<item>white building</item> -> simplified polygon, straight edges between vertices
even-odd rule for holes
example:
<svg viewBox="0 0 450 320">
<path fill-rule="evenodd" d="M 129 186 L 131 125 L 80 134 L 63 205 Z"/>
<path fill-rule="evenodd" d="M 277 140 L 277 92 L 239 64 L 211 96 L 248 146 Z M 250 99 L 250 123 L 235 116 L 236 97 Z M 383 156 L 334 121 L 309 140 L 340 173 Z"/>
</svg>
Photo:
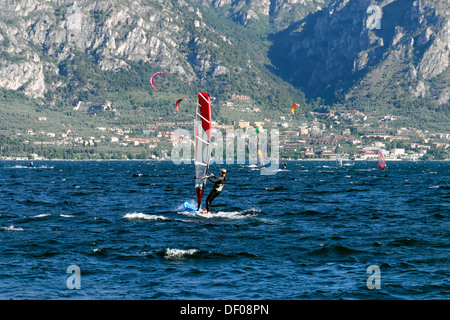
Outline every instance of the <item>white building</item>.
<svg viewBox="0 0 450 320">
<path fill-rule="evenodd" d="M 391 155 L 393 156 L 397 156 L 404 155 L 405 153 L 405 149 L 403 148 L 394 148 L 392 149 L 391 150 Z"/>
</svg>

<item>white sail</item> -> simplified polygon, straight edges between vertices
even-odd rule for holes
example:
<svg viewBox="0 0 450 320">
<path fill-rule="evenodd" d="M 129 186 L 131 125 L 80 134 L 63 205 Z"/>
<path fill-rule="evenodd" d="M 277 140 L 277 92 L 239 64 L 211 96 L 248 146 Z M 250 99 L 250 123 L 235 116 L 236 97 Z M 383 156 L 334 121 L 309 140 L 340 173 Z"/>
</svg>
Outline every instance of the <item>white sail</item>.
<svg viewBox="0 0 450 320">
<path fill-rule="evenodd" d="M 342 159 L 340 154 L 336 154 L 336 158 L 337 164 L 341 167 L 343 166 Z"/>
</svg>

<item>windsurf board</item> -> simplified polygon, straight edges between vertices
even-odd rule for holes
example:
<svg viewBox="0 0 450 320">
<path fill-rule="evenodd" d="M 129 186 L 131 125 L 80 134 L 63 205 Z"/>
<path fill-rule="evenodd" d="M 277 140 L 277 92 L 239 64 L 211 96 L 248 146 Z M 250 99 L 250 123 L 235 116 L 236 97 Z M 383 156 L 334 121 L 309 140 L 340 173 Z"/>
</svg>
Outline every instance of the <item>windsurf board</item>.
<svg viewBox="0 0 450 320">
<path fill-rule="evenodd" d="M 195 206 L 187 202 L 185 202 L 184 205 L 185 210 L 198 216 L 204 217 L 207 218 L 211 216 L 210 213 L 206 214 L 203 213 L 198 211 L 197 210 Z"/>
</svg>

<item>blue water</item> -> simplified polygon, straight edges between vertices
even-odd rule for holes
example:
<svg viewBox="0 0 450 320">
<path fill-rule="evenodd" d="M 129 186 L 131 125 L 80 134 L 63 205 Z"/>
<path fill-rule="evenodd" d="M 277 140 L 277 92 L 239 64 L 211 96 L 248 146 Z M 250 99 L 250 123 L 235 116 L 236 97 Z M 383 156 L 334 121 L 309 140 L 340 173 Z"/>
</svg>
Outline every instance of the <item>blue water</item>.
<svg viewBox="0 0 450 320">
<path fill-rule="evenodd" d="M 274 175 L 262 175 L 251 167 L 243 165 L 224 165 L 228 170 L 228 182 L 220 196 L 214 201 L 210 218 L 199 217 L 182 211 L 184 201 L 194 202 L 193 165 L 175 165 L 171 162 L 120 161 L 90 162 L 37 161 L 34 168 L 26 168 L 26 162 L 0 162 L 0 299 L 287 299 L 450 299 L 449 239 L 450 235 L 450 162 L 388 162 L 388 169 L 381 171 L 374 162 L 357 162 L 352 166 L 337 168 L 334 162 L 315 161 L 289 162 L 287 168 Z M 73 264 L 80 268 L 80 289 L 69 289 L 67 268 Z M 374 265 L 379 267 L 379 288 L 369 289 L 367 268 Z M 218 175 L 218 165 L 210 169 Z M 213 185 L 208 182 L 207 193 Z"/>
</svg>

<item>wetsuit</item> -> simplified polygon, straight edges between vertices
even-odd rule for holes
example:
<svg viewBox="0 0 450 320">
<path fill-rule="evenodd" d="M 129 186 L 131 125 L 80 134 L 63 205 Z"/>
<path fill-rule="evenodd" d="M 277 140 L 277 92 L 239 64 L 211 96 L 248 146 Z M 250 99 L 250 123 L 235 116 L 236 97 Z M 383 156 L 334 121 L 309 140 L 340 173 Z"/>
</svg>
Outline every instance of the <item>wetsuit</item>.
<svg viewBox="0 0 450 320">
<path fill-rule="evenodd" d="M 213 179 L 210 176 L 208 179 L 215 184 L 213 189 L 209 194 L 206 200 L 206 211 L 209 212 L 209 209 L 213 200 L 219 195 L 223 188 L 227 180 L 228 179 L 224 176 L 220 176 L 219 178 Z"/>
</svg>

